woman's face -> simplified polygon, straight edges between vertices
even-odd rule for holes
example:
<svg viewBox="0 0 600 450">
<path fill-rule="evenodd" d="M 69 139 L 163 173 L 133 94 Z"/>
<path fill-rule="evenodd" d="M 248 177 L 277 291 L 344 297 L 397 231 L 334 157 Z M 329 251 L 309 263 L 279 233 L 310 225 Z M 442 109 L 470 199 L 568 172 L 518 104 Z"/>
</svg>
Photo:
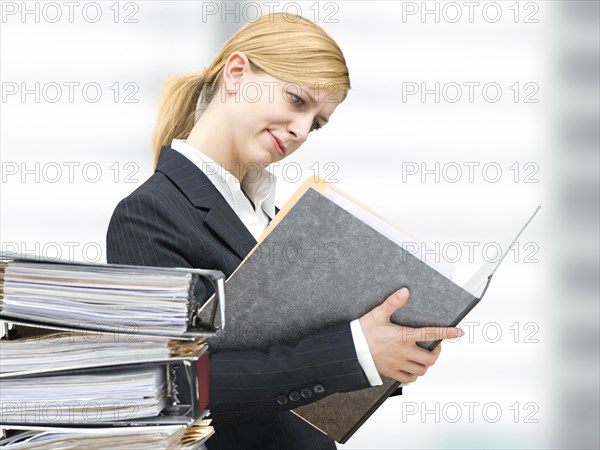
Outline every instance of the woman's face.
<svg viewBox="0 0 600 450">
<path fill-rule="evenodd" d="M 320 90 L 292 83 L 287 83 L 261 71 L 254 70 L 243 56 L 233 60 L 233 54 L 228 63 L 225 74 L 226 102 L 230 123 L 235 124 L 232 130 L 233 145 L 238 161 L 242 164 L 259 164 L 264 167 L 274 162 L 279 161 L 295 152 L 306 140 L 311 132 L 324 126 L 342 99 L 344 93 L 340 90 Z"/>
</svg>

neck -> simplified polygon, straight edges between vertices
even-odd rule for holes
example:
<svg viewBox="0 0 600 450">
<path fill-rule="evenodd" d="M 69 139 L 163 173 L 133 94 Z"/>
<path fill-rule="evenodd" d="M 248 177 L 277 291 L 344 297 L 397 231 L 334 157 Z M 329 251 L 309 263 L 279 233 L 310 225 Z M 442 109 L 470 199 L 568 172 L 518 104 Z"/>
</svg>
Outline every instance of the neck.
<svg viewBox="0 0 600 450">
<path fill-rule="evenodd" d="M 214 114 L 209 106 L 198 119 L 186 141 L 190 145 L 205 154 L 232 174 L 241 183 L 246 173 L 245 164 L 239 160 L 237 153 L 235 152 L 233 143 L 229 137 L 232 135 L 228 124 L 218 119 L 224 115 Z M 214 130 L 222 130 L 215 134 Z"/>
</svg>

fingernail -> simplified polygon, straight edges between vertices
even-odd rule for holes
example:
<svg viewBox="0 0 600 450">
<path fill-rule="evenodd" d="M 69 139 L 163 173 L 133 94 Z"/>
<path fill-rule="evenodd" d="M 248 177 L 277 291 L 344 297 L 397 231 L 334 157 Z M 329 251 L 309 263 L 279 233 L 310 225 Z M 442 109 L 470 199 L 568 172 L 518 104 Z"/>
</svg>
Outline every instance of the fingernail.
<svg viewBox="0 0 600 450">
<path fill-rule="evenodd" d="M 401 298 L 405 296 L 409 293 L 407 288 L 406 287 L 402 287 L 401 289 L 396 292 L 396 295 Z"/>
<path fill-rule="evenodd" d="M 462 329 L 458 329 L 457 336 L 460 337 L 464 335 L 464 331 Z"/>
</svg>

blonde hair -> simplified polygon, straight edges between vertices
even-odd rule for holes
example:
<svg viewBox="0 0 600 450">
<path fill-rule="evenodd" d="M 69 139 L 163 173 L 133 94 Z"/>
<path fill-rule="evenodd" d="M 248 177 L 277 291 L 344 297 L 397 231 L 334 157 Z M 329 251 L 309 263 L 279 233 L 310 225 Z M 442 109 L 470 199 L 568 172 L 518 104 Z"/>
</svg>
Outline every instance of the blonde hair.
<svg viewBox="0 0 600 450">
<path fill-rule="evenodd" d="M 209 66 L 200 72 L 173 77 L 165 82 L 166 90 L 161 99 L 157 121 L 152 138 L 155 167 L 162 145 L 170 145 L 174 138 L 186 139 L 195 124 L 196 106 L 201 94 L 203 103 L 208 104 L 218 90 L 218 86 L 225 63 L 233 52 L 244 52 L 252 66 L 288 83 L 296 83 L 316 88 L 343 90 L 344 96 L 350 88 L 349 74 L 345 59 L 340 48 L 326 32 L 313 22 L 300 16 L 281 13 L 274 13 L 262 16 L 244 26 L 227 41 Z"/>
</svg>

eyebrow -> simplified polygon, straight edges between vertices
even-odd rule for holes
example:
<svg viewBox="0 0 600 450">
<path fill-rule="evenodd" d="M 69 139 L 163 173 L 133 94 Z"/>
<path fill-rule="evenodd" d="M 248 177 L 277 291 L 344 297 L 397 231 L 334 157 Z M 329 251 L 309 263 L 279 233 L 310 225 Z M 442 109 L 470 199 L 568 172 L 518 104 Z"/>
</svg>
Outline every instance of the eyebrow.
<svg viewBox="0 0 600 450">
<path fill-rule="evenodd" d="M 307 95 L 310 100 L 315 104 L 317 103 L 315 99 L 306 91 L 304 89 L 300 88 L 303 93 Z M 326 125 L 328 122 L 328 120 L 322 116 L 317 116 L 320 117 L 323 121 L 324 122 L 322 126 Z"/>
<path fill-rule="evenodd" d="M 307 91 L 303 90 L 302 90 L 309 98 L 312 102 L 316 104 L 317 103 L 316 101 Z"/>
</svg>

